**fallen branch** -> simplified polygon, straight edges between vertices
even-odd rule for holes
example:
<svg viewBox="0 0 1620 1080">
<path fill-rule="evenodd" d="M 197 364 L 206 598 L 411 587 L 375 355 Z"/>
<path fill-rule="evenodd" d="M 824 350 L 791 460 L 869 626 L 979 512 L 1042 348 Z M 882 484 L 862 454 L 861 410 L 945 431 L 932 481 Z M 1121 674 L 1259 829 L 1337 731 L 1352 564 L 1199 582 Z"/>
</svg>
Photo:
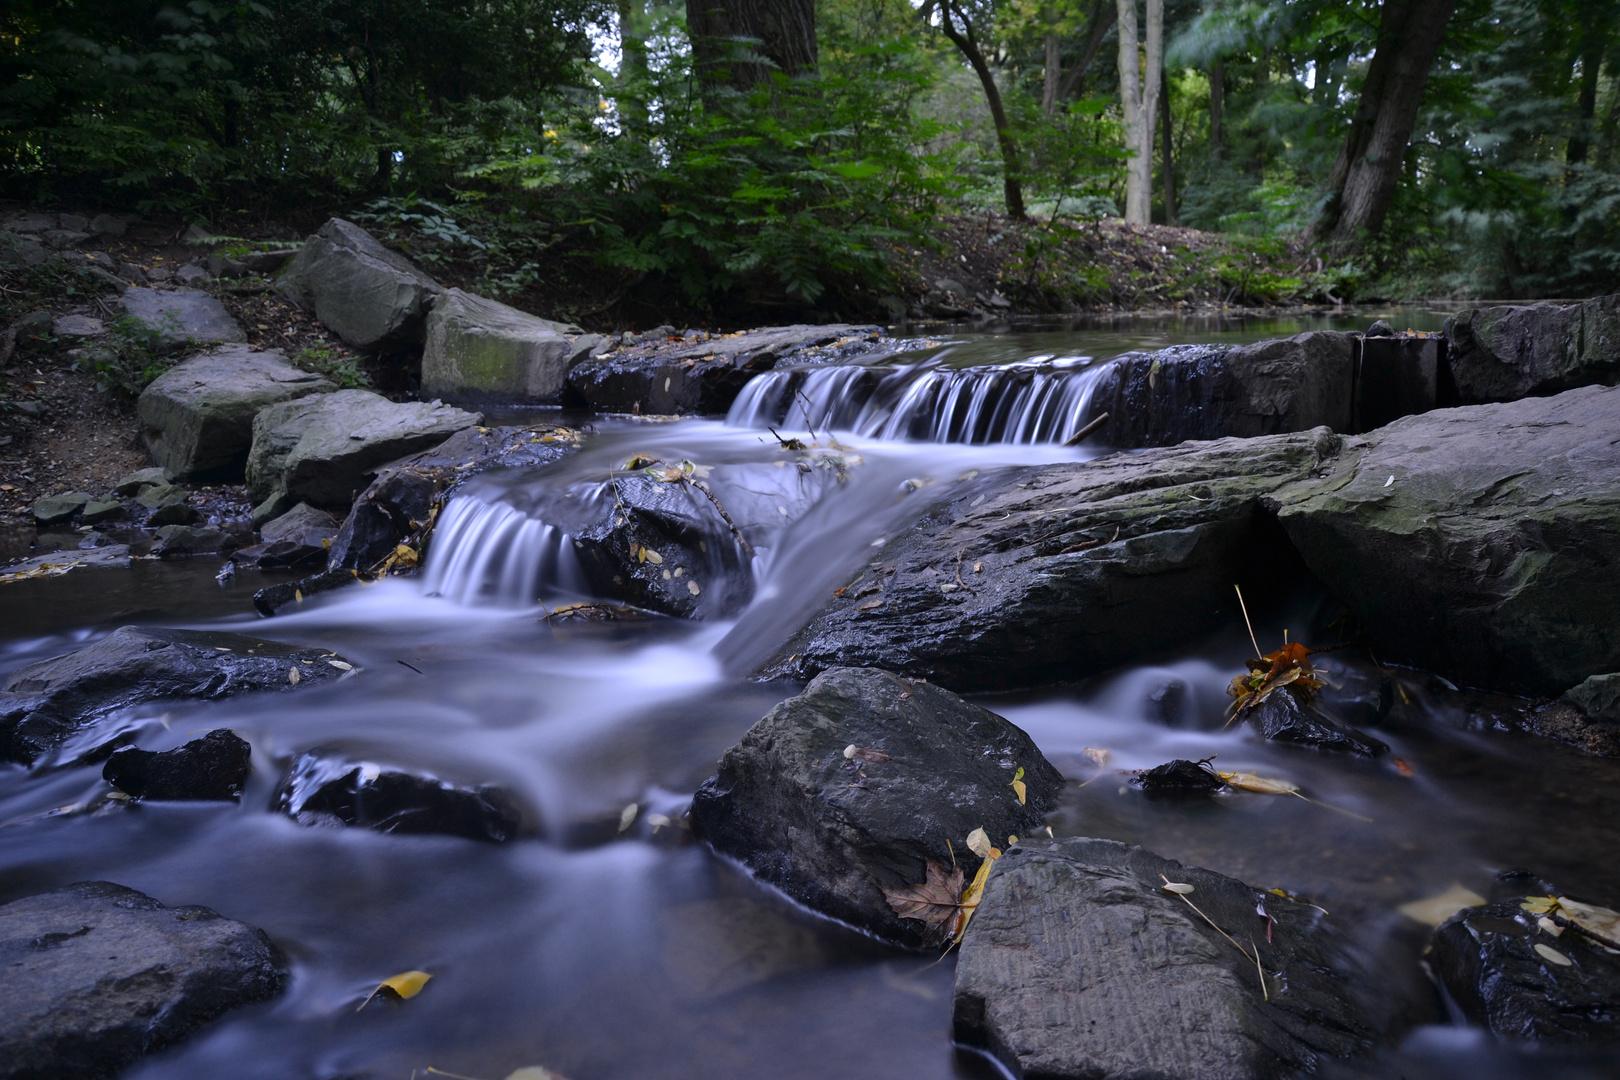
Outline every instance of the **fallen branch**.
<svg viewBox="0 0 1620 1080">
<path fill-rule="evenodd" d="M 1062 444 L 1067 447 L 1071 447 L 1077 445 L 1088 436 L 1100 428 L 1109 420 L 1110 414 L 1105 411 L 1089 422 Z"/>
<path fill-rule="evenodd" d="M 739 546 L 748 557 L 752 558 L 756 552 L 744 537 L 735 522 L 704 480 L 687 478 L 687 482 L 700 491 L 706 496 L 726 523 Z"/>
</svg>

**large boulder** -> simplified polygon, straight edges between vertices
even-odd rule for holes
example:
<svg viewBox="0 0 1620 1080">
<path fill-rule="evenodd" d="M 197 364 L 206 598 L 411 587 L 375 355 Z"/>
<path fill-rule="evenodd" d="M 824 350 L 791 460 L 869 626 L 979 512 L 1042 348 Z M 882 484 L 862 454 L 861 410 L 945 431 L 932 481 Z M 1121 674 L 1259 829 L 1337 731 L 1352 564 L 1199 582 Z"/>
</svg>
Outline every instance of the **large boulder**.
<svg viewBox="0 0 1620 1080">
<path fill-rule="evenodd" d="M 346 506 L 366 487 L 381 466 L 400 457 L 437 445 L 458 431 L 478 424 L 482 417 L 438 402 L 394 402 L 367 390 L 346 390 L 272 405 L 260 411 L 253 423 L 253 438 L 246 469 L 248 488 L 254 499 L 265 499 L 278 490 L 294 501 L 306 501 L 319 506 Z"/>
<path fill-rule="evenodd" d="M 980 828 L 997 847 L 1037 829 L 1062 790 L 1063 779 L 1024 732 L 999 716 L 932 685 L 877 670 L 844 668 L 823 673 L 800 695 L 778 704 L 723 756 L 718 773 L 696 793 L 689 813 L 694 834 L 747 865 L 756 875 L 814 909 L 896 943 L 913 947 L 941 944 L 951 929 L 900 915 L 888 899 L 956 865 L 970 879 L 982 860 L 968 848 L 968 836 Z"/>
<path fill-rule="evenodd" d="M 713 335 L 700 333 L 669 339 L 642 341 L 582 360 L 569 372 L 568 385 L 581 404 L 598 411 L 651 414 L 723 414 L 751 378 L 782 363 L 814 363 L 845 360 L 878 352 L 885 346 L 881 327 L 833 324 L 821 326 L 797 325 L 757 329 L 735 334 Z"/>
<path fill-rule="evenodd" d="M 1426 667 L 1462 684 L 1555 697 L 1592 675 L 1620 669 L 1620 487 L 1620 388 L 1586 387 L 1553 397 L 1443 410 L 1408 417 L 1361 437 L 1344 440 L 1340 452 L 1323 462 L 1324 476 L 1303 478 L 1267 496 L 1289 537 L 1322 582 L 1353 610 L 1379 657 Z"/>
<path fill-rule="evenodd" d="M 1369 1047 L 1371 1032 L 1364 1008 L 1353 997 L 1356 976 L 1344 945 L 1317 909 L 1280 898 L 1222 875 L 1177 863 L 1113 840 L 1076 839 L 1022 841 L 998 859 L 959 954 L 954 995 L 955 1038 L 993 1053 L 1014 1075 L 1062 1080 L 1138 1077 L 1159 1080 L 1234 1080 L 1313 1073 L 1321 1059 L 1349 1057 Z M 1188 894 L 1165 891 L 1166 882 L 1192 887 Z"/>
<path fill-rule="evenodd" d="M 861 578 L 840 593 L 765 668 L 770 675 L 806 678 L 830 666 L 855 663 L 919 675 L 963 691 L 1019 687 L 1079 678 L 1177 649 L 1221 628 L 1239 615 L 1234 583 L 1241 585 L 1251 604 L 1265 603 L 1299 579 L 1298 560 L 1260 500 L 1286 485 L 1310 476 L 1338 452 L 1341 438 L 1319 428 L 1310 432 L 1194 443 L 1073 463 L 1011 470 L 962 485 L 954 496 L 876 551 Z"/>
<path fill-rule="evenodd" d="M 1231 348 L 1218 346 L 1181 346 L 1151 353 L 1135 353 L 1118 358 L 1104 369 L 1093 391 L 1089 415 L 1110 414 L 1108 427 L 1098 438 L 1115 447 L 1167 446 L 1187 440 L 1299 432 L 1323 425 L 1341 433 L 1350 430 L 1353 418 L 1354 344 L 1351 335 L 1332 332 L 1313 332 Z"/>
<path fill-rule="evenodd" d="M 449 289 L 434 301 L 426 321 L 426 341 L 420 381 L 423 395 L 455 400 L 500 400 L 504 402 L 547 403 L 559 401 L 565 387 L 570 360 L 575 350 L 571 336 L 584 333 L 579 327 L 549 321 L 459 289 Z"/>
<path fill-rule="evenodd" d="M 384 247 L 359 226 L 333 217 L 311 236 L 279 277 L 280 292 L 314 315 L 351 347 L 372 352 L 414 349 L 422 344 L 428 307 L 442 289 L 433 279 L 402 256 Z"/>
<path fill-rule="evenodd" d="M 247 335 L 216 299 L 204 291 L 186 288 L 162 291 L 141 287 L 131 287 L 125 291 L 120 301 L 126 313 L 153 336 L 158 352 L 171 352 L 198 345 L 238 344 L 247 342 Z"/>
<path fill-rule="evenodd" d="M 341 676 L 350 666 L 329 652 L 228 633 L 125 626 L 89 646 L 15 670 L 0 683 L 0 761 L 31 763 L 114 710 L 158 700 L 216 699 L 251 690 L 283 690 L 330 681 Z"/>
<path fill-rule="evenodd" d="M 507 792 L 492 785 L 470 787 L 448 782 L 429 775 L 353 759 L 333 750 L 317 749 L 304 754 L 292 763 L 273 797 L 276 810 L 307 826 L 358 826 L 385 833 L 450 835 L 470 839 L 503 842 L 515 836 L 521 825 L 521 813 Z"/>
<path fill-rule="evenodd" d="M 197 906 L 168 908 L 138 891 L 106 882 L 84 882 L 0 906 L 0 966 L 5 972 L 5 1009 L 0 1012 L 0 1078 L 7 1080 L 94 1080 L 114 1075 L 142 1056 L 180 1039 L 232 1008 L 273 997 L 287 985 L 286 961 L 264 932 Z"/>
<path fill-rule="evenodd" d="M 1496 306 L 1464 310 L 1446 321 L 1449 367 L 1460 403 L 1469 404 L 1515 400 L 1526 396 L 1551 394 L 1585 385 L 1620 383 L 1620 296 L 1603 296 L 1572 305 L 1548 303 Z"/>
<path fill-rule="evenodd" d="M 241 482 L 252 438 L 253 418 L 265 406 L 335 390 L 336 386 L 323 377 L 292 367 L 278 351 L 260 352 L 244 346 L 230 346 L 190 359 L 159 376 L 139 395 L 138 404 L 143 436 L 154 460 L 175 480 L 194 482 Z"/>
</svg>

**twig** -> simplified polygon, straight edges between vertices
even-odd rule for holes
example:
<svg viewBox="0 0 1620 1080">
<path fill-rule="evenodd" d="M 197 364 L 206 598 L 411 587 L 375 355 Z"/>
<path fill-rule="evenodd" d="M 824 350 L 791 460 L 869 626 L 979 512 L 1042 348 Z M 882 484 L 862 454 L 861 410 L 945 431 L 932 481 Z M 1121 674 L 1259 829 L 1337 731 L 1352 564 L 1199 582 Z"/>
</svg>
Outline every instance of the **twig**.
<svg viewBox="0 0 1620 1080">
<path fill-rule="evenodd" d="M 738 544 L 747 556 L 753 558 L 755 551 L 742 534 L 739 528 L 705 481 L 690 478 L 686 481 L 700 491 L 707 497 L 728 526 Z"/>
<path fill-rule="evenodd" d="M 1219 933 L 1244 955 L 1246 960 L 1252 959 L 1259 970 L 1260 964 L 1257 948 L 1252 956 L 1248 950 L 1244 950 L 1241 945 L 1221 928 L 1183 893 L 1174 893 L 1197 913 L 1207 923 Z M 1262 969 L 1261 974 L 1262 989 L 1265 994 L 1265 981 Z M 1166 885 L 1170 884 L 1169 879 L 1161 873 L 1161 878 Z M 1266 1000 L 1269 1001 L 1269 994 L 1266 992 Z"/>
<path fill-rule="evenodd" d="M 1240 586 L 1234 584 L 1240 603 L 1240 607 L 1244 616 L 1246 625 L 1251 638 L 1251 643 L 1255 650 L 1255 655 L 1258 659 L 1264 655 L 1258 645 L 1246 608 L 1246 604 L 1243 599 Z"/>
<path fill-rule="evenodd" d="M 813 442 L 816 438 L 816 435 L 811 425 L 810 410 L 812 404 L 801 388 L 795 388 L 795 392 L 797 396 L 803 403 L 803 413 L 807 431 Z"/>
<path fill-rule="evenodd" d="M 1258 974 L 1261 982 L 1263 995 L 1265 1001 L 1269 1002 L 1269 994 L 1266 983 L 1265 974 L 1260 962 L 1257 946 L 1254 941 L 1253 935 L 1251 933 L 1251 946 L 1256 964 Z M 1269 918 L 1268 916 L 1268 932 L 1269 930 Z"/>
<path fill-rule="evenodd" d="M 1067 447 L 1075 446 L 1103 425 L 1109 420 L 1110 414 L 1105 411 L 1089 422 L 1062 444 Z"/>
</svg>

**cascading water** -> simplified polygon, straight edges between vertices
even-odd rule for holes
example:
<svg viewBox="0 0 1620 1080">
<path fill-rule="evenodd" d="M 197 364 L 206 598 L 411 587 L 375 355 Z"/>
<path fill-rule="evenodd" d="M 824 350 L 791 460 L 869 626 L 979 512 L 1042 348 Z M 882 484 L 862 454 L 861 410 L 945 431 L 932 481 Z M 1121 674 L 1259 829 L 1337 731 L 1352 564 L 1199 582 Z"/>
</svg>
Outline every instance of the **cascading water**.
<svg viewBox="0 0 1620 1080">
<path fill-rule="evenodd" d="M 428 596 L 440 596 L 462 604 L 480 603 L 501 606 L 526 606 L 534 603 L 540 591 L 584 592 L 584 583 L 567 533 L 508 505 L 466 496 L 453 499 L 441 514 L 424 578 L 423 591 Z"/>
<path fill-rule="evenodd" d="M 745 387 L 727 416 L 729 425 L 758 429 L 774 426 L 849 432 L 877 439 L 975 444 L 1006 443 L 1062 443 L 1074 435 L 1087 421 L 1093 389 L 1108 366 L 1083 357 L 1043 358 L 1008 365 L 951 370 L 932 361 L 903 368 L 848 365 L 777 370 L 757 376 Z"/>
</svg>

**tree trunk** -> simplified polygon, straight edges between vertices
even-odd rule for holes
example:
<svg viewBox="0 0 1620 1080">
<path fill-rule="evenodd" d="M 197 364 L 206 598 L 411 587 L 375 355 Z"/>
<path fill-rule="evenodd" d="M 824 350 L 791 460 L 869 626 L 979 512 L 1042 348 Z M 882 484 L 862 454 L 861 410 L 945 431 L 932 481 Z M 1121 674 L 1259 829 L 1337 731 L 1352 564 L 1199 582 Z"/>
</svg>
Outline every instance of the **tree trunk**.
<svg viewBox="0 0 1620 1080">
<path fill-rule="evenodd" d="M 1568 140 L 1566 162 L 1570 165 L 1583 163 L 1587 160 L 1590 144 L 1592 127 L 1596 114 L 1596 100 L 1602 57 L 1602 44 L 1600 40 L 1595 46 L 1589 44 L 1582 57 L 1582 71 L 1578 99 L 1578 114 L 1577 127 Z"/>
<path fill-rule="evenodd" d="M 1121 99 L 1124 105 L 1126 146 L 1132 156 L 1128 164 L 1125 221 L 1147 225 L 1150 221 L 1154 132 L 1162 67 L 1163 0 L 1146 0 L 1145 75 L 1142 68 L 1144 50 L 1138 42 L 1135 0 L 1117 0 L 1119 20 L 1119 63 Z"/>
<path fill-rule="evenodd" d="M 645 38 L 646 30 L 644 23 L 644 0 L 617 0 L 618 25 L 620 42 L 619 92 L 617 98 L 617 106 L 622 125 L 628 131 L 645 130 L 648 120 L 648 107 L 644 97 L 649 71 Z"/>
<path fill-rule="evenodd" d="M 1094 0 L 1092 11 L 1088 21 L 1086 37 L 1080 56 L 1074 68 L 1063 77 L 1057 96 L 1059 101 L 1066 100 L 1073 96 L 1081 80 L 1094 61 L 1113 21 L 1108 10 L 1107 0 Z"/>
<path fill-rule="evenodd" d="M 686 0 L 687 28 L 693 51 L 694 67 L 701 85 L 711 88 L 727 85 L 740 91 L 770 80 L 775 71 L 791 77 L 814 70 L 818 59 L 814 0 Z"/>
<path fill-rule="evenodd" d="M 1318 225 L 1318 234 L 1330 234 L 1342 246 L 1354 248 L 1365 234 L 1376 233 L 1382 226 L 1396 192 L 1404 167 L 1405 155 L 1425 85 L 1457 0 L 1384 0 L 1375 50 L 1351 126 L 1329 180 L 1329 197 Z"/>
<path fill-rule="evenodd" d="M 1210 153 L 1212 159 L 1218 160 L 1224 156 L 1223 122 L 1224 98 L 1224 66 L 1220 58 L 1211 62 L 1209 73 L 1210 92 L 1209 123 Z"/>
<path fill-rule="evenodd" d="M 1023 220 L 1026 216 L 1020 176 L 1021 172 L 1017 146 L 998 86 L 979 45 L 972 22 L 955 0 L 942 0 L 939 6 L 942 30 L 967 60 L 980 80 L 993 119 L 1004 168 L 1004 195 L 1008 216 L 1016 220 Z M 921 11 L 925 17 L 932 11 L 932 5 L 925 5 Z"/>
<path fill-rule="evenodd" d="M 1165 223 L 1172 226 L 1177 224 L 1177 201 L 1173 157 L 1172 116 L 1167 75 L 1161 67 L 1160 78 L 1160 123 L 1162 130 L 1162 176 L 1165 218 Z"/>
<path fill-rule="evenodd" d="M 1044 114 L 1050 117 L 1055 111 L 1061 87 L 1060 53 L 1061 37 L 1055 33 L 1050 33 L 1045 36 L 1045 53 L 1043 89 L 1041 107 Z"/>
</svg>

